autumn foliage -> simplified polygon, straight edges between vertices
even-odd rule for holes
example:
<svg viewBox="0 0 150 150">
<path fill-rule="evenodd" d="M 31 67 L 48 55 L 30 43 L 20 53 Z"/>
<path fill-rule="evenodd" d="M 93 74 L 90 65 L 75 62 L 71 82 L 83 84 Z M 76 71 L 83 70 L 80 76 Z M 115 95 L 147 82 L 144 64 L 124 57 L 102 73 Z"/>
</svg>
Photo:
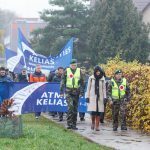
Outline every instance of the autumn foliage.
<svg viewBox="0 0 150 150">
<path fill-rule="evenodd" d="M 150 67 L 148 64 L 144 65 L 140 63 L 136 62 L 138 61 L 128 62 L 128 63 L 122 60 L 121 61 L 119 57 L 116 57 L 115 59 L 109 60 L 107 64 L 103 66 L 105 70 L 107 76 L 111 77 L 112 76 L 115 69 L 122 69 L 124 75 L 127 79 L 130 84 L 131 92 L 132 95 L 131 100 L 128 105 L 128 110 L 127 119 L 128 125 L 135 129 L 141 130 L 142 131 L 146 133 L 150 133 Z M 111 111 L 108 105 L 107 107 L 108 109 L 107 110 L 106 117 L 110 119 L 111 117 Z"/>
</svg>

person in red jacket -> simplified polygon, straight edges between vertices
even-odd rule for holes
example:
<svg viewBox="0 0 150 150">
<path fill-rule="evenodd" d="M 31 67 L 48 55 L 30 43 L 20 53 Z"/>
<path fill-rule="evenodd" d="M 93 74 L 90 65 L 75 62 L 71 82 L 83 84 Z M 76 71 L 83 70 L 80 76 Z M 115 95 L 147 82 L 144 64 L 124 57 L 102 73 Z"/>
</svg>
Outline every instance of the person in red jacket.
<svg viewBox="0 0 150 150">
<path fill-rule="evenodd" d="M 35 72 L 32 74 L 30 74 L 29 81 L 30 82 L 47 82 L 45 74 L 44 75 L 41 71 L 41 65 L 36 65 Z M 38 119 L 41 114 L 41 112 L 36 112 L 35 114 L 35 118 Z"/>
<path fill-rule="evenodd" d="M 29 81 L 32 82 L 47 82 L 45 74 L 44 75 L 41 71 L 41 65 L 37 65 L 34 73 L 32 74 L 30 74 L 30 78 Z"/>
</svg>

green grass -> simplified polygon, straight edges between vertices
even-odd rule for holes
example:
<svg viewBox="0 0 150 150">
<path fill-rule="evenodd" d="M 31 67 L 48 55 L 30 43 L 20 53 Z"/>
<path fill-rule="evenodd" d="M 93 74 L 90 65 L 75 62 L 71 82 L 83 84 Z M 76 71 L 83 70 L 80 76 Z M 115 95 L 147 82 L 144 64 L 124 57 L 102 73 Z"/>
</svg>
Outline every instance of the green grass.
<svg viewBox="0 0 150 150">
<path fill-rule="evenodd" d="M 10 138 L 0 138 L 0 150 L 109 150 L 111 149 L 103 146 L 100 146 L 85 139 L 79 135 L 71 131 L 69 131 L 61 126 L 42 117 L 37 121 L 35 120 L 34 115 L 31 114 L 27 115 L 23 115 L 23 137 L 14 139 Z"/>
</svg>

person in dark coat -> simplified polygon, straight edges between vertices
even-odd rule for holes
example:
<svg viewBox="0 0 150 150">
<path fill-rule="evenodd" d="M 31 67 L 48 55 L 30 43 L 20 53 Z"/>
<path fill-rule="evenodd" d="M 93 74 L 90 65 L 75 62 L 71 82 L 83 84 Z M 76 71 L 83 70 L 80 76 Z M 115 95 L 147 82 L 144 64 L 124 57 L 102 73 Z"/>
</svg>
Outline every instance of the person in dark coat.
<svg viewBox="0 0 150 150">
<path fill-rule="evenodd" d="M 100 123 L 104 123 L 105 112 L 106 112 L 106 105 L 107 105 L 108 99 L 107 98 L 106 99 L 104 99 L 104 112 L 101 112 L 101 115 L 100 115 Z M 106 75 L 103 69 L 104 77 L 105 77 L 106 91 L 108 90 L 108 84 L 109 84 L 109 82 L 110 82 L 111 78 L 106 76 Z M 106 95 L 106 97 L 109 97 Z M 108 94 L 106 93 L 106 94 Z"/>
<path fill-rule="evenodd" d="M 13 81 L 8 75 L 7 77 L 6 71 L 4 67 L 1 67 L 0 70 L 0 82 L 13 82 Z"/>
<path fill-rule="evenodd" d="M 6 71 L 4 67 L 1 67 L 0 70 L 0 105 L 2 103 L 4 99 L 8 98 L 8 86 L 7 82 L 13 82 L 13 81 L 8 75 L 7 77 Z"/>
<path fill-rule="evenodd" d="M 60 83 L 61 82 L 61 78 L 64 71 L 64 68 L 62 67 L 58 67 L 57 72 L 54 76 L 52 80 L 52 82 L 55 82 Z M 63 112 L 58 112 L 59 116 L 59 121 L 63 121 Z M 56 112 L 51 113 L 54 115 L 55 115 L 58 113 Z"/>
<path fill-rule="evenodd" d="M 86 69 L 83 65 L 81 68 L 82 75 L 83 73 L 84 83 L 84 92 L 86 92 L 87 84 L 88 80 L 90 75 L 87 74 Z M 85 121 L 85 112 L 79 112 L 80 121 Z"/>
<path fill-rule="evenodd" d="M 48 78 L 48 82 L 52 82 L 53 81 L 53 77 L 57 74 L 57 70 L 53 71 L 52 70 L 49 74 Z"/>
<path fill-rule="evenodd" d="M 28 82 L 28 77 L 27 73 L 26 68 L 23 68 L 21 72 L 18 76 L 18 82 Z"/>
</svg>

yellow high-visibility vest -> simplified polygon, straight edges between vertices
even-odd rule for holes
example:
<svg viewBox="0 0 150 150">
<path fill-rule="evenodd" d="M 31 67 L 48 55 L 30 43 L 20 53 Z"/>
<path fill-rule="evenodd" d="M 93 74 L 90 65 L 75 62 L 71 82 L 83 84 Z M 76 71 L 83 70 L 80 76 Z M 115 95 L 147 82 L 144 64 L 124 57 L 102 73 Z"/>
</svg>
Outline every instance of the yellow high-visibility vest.
<svg viewBox="0 0 150 150">
<path fill-rule="evenodd" d="M 80 68 L 77 68 L 74 74 L 72 72 L 70 68 L 67 68 L 67 74 L 66 87 L 69 88 L 79 88 L 80 72 Z"/>
<path fill-rule="evenodd" d="M 122 82 L 118 88 L 118 86 L 115 80 L 113 79 L 110 80 L 113 82 L 112 89 L 112 99 L 119 100 L 124 97 L 126 93 L 124 92 L 126 92 L 126 88 L 127 82 L 125 78 L 124 79 L 123 77 Z"/>
</svg>

